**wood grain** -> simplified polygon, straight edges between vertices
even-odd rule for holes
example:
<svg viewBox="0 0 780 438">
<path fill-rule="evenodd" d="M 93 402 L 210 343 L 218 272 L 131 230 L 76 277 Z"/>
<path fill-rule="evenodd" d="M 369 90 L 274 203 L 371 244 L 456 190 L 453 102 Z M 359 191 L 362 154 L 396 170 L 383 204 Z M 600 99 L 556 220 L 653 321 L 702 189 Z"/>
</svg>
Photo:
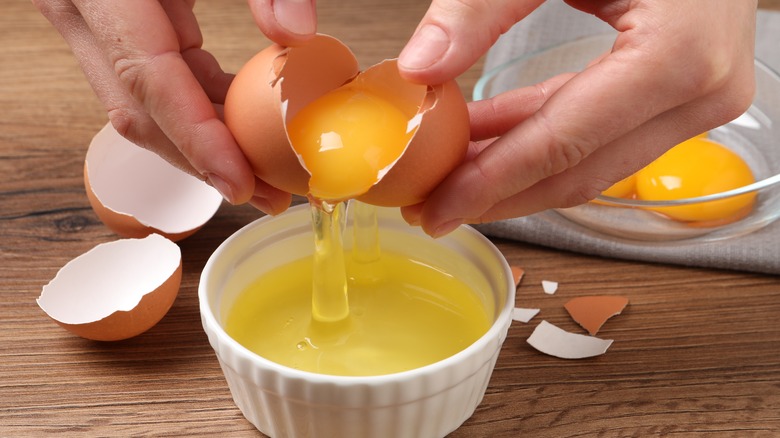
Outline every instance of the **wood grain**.
<svg viewBox="0 0 780 438">
<path fill-rule="evenodd" d="M 74 337 L 49 320 L 35 303 L 41 289 L 65 263 L 99 243 L 117 239 L 93 214 L 83 190 L 81 170 L 87 143 L 107 119 L 65 43 L 29 2 L 0 0 L 3 12 L 0 16 L 0 103 L 3 109 L 0 137 L 0 436 L 260 436 L 234 406 L 217 361 L 201 328 L 196 292 L 200 270 L 213 250 L 234 231 L 259 216 L 251 207 L 224 207 L 204 229 L 182 243 L 184 276 L 179 297 L 168 315 L 148 333 L 120 343 L 97 343 Z M 526 269 L 526 275 L 518 291 L 517 305 L 543 309 L 533 322 L 512 326 L 482 405 L 452 437 L 694 436 L 780 436 L 780 281 L 778 277 L 613 260 L 563 252 L 510 241 L 495 240 L 509 261 Z M 320 0 L 320 31 L 340 36 L 355 51 L 364 66 L 398 53 L 428 5 L 416 0 Z M 574 332 L 579 329 L 562 308 L 568 298 L 593 294 L 622 294 L 631 300 L 623 314 L 608 321 L 598 336 L 616 340 L 606 355 L 586 360 L 566 361 L 539 354 L 524 342 L 541 317 Z M 201 0 L 196 6 L 206 45 L 230 72 L 268 43 L 256 30 L 243 0 Z M 481 71 L 479 63 L 459 79 L 466 95 Z M 541 280 L 559 281 L 559 291 L 550 297 L 541 291 Z M 761 0 L 761 7 L 780 9 L 780 0 Z"/>
</svg>

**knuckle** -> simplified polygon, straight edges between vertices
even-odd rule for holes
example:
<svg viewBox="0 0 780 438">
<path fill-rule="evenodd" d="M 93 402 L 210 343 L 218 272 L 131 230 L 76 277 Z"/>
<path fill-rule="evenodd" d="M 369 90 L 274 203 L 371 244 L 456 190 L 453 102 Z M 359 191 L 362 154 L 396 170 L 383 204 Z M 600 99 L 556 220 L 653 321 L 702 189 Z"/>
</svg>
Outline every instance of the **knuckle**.
<svg viewBox="0 0 780 438">
<path fill-rule="evenodd" d="M 146 85 L 151 81 L 153 76 L 157 74 L 164 74 L 164 64 L 168 58 L 175 56 L 180 58 L 181 54 L 177 51 L 166 51 L 159 54 L 135 53 L 131 51 L 120 50 L 116 50 L 112 62 L 116 76 L 133 98 L 142 103 L 149 97 Z"/>
<path fill-rule="evenodd" d="M 110 122 L 116 131 L 123 137 L 133 140 L 137 125 L 131 111 L 120 107 L 118 108 L 113 108 L 108 110 L 108 117 Z"/>
<path fill-rule="evenodd" d="M 475 175 L 476 187 L 481 187 L 484 189 L 474 192 L 485 205 L 492 205 L 502 200 L 503 196 L 498 192 L 497 188 L 501 186 L 496 178 L 495 172 L 491 172 L 487 165 L 480 160 L 472 160 L 467 163 L 471 163 Z"/>
<path fill-rule="evenodd" d="M 725 107 L 723 110 L 723 118 L 717 122 L 720 124 L 726 123 L 741 115 L 749 108 L 753 101 L 756 90 L 755 76 L 751 74 L 734 80 L 734 85 L 729 87 L 728 96 L 724 99 L 718 99 Z"/>
<path fill-rule="evenodd" d="M 150 143 L 150 139 L 154 137 L 151 130 L 156 128 L 156 124 L 145 114 L 127 107 L 116 107 L 107 109 L 109 121 L 113 127 L 120 135 L 136 145 L 145 149 L 154 150 L 153 144 Z"/>
<path fill-rule="evenodd" d="M 547 177 L 555 175 L 564 171 L 578 164 L 598 145 L 594 145 L 588 139 L 575 135 L 555 126 L 545 117 L 540 117 L 539 123 L 549 141 L 544 162 L 544 176 Z"/>
<path fill-rule="evenodd" d="M 117 56 L 113 61 L 114 70 L 117 77 L 133 97 L 143 102 L 144 93 L 143 92 L 142 79 L 147 62 L 144 58 L 132 56 L 128 54 L 123 54 Z"/>
<path fill-rule="evenodd" d="M 753 79 L 752 68 L 744 68 L 752 65 L 752 58 L 736 55 L 728 51 L 721 51 L 705 50 L 693 51 L 687 50 L 682 58 L 667 57 L 668 61 L 664 67 L 677 73 L 669 77 L 677 77 L 677 81 L 671 82 L 679 84 L 677 91 L 683 95 L 693 99 L 703 96 L 722 93 L 728 90 L 746 90 L 752 100 L 752 87 L 751 83 Z M 739 99 L 735 101 L 743 104 L 744 100 Z M 740 98 L 745 96 L 732 96 Z"/>
</svg>

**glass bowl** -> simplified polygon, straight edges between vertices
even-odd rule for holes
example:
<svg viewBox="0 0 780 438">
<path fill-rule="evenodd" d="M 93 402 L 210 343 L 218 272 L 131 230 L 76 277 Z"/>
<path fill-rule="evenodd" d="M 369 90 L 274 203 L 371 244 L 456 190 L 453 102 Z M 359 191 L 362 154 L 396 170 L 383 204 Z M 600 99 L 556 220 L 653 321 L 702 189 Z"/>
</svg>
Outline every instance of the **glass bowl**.
<svg viewBox="0 0 780 438">
<path fill-rule="evenodd" d="M 270 436 L 347 437 L 443 437 L 454 430 L 470 417 L 482 399 L 511 322 L 511 312 L 515 303 L 515 288 L 510 268 L 500 251 L 486 238 L 471 227 L 462 226 L 441 239 L 431 239 L 417 227 L 410 227 L 402 218 L 398 209 L 378 208 L 377 217 L 382 248 L 395 253 L 414 255 L 415 259 L 455 274 L 478 294 L 492 314 L 492 325 L 485 334 L 463 350 L 438 362 L 404 372 L 373 376 L 343 376 L 319 374 L 286 367 L 257 355 L 230 337 L 223 327 L 227 312 L 240 292 L 257 277 L 275 267 L 312 254 L 314 243 L 309 205 L 299 205 L 278 216 L 260 218 L 236 232 L 218 247 L 203 269 L 199 286 L 199 299 L 202 324 L 222 368 L 234 401 L 246 418 L 261 431 Z M 344 233 L 346 247 L 351 248 L 351 233 Z"/>
<path fill-rule="evenodd" d="M 755 60 L 756 92 L 752 105 L 744 114 L 732 121 L 709 132 L 708 137 L 736 152 L 750 167 L 756 179 L 755 183 L 732 190 L 696 198 L 661 201 L 647 201 L 599 196 L 597 201 L 570 208 L 553 210 L 551 214 L 557 214 L 605 237 L 639 242 L 710 241 L 737 237 L 765 227 L 780 216 L 780 75 L 760 61 Z M 485 72 L 474 87 L 473 100 L 482 100 L 512 89 L 535 84 L 559 73 L 582 70 L 590 61 L 611 48 L 616 34 L 611 33 L 582 38 L 511 60 Z M 756 202 L 751 212 L 741 219 L 727 224 L 704 225 L 673 220 L 648 209 L 653 208 L 717 201 L 752 192 L 757 194 Z"/>
</svg>

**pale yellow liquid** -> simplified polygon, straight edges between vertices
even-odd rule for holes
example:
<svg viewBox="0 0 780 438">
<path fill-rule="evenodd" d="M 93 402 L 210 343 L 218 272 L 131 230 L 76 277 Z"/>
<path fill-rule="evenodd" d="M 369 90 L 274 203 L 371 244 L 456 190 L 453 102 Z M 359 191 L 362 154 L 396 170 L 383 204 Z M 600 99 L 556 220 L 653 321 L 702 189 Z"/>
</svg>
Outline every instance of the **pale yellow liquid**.
<svg viewBox="0 0 780 438">
<path fill-rule="evenodd" d="M 228 334 L 247 348 L 267 359 L 292 368 L 324 374 L 356 376 L 389 374 L 421 367 L 449 357 L 469 346 L 486 332 L 491 324 L 492 316 L 479 298 L 464 282 L 433 267 L 401 255 L 384 251 L 379 260 L 371 263 L 357 263 L 349 254 L 345 254 L 349 294 L 349 317 L 337 323 L 323 323 L 312 319 L 312 258 L 308 257 L 283 265 L 264 274 L 238 296 L 227 316 L 225 328 Z"/>
</svg>

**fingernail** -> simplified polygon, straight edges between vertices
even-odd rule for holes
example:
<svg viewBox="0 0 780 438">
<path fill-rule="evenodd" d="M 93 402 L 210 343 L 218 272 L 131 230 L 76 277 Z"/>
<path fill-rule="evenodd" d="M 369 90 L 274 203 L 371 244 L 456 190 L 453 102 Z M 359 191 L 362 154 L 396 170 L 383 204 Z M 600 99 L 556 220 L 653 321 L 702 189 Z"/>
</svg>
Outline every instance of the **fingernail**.
<svg viewBox="0 0 780 438">
<path fill-rule="evenodd" d="M 232 189 L 230 185 L 222 178 L 215 174 L 208 174 L 206 177 L 206 182 L 217 190 L 223 197 L 228 203 L 234 204 L 234 197 Z"/>
<path fill-rule="evenodd" d="M 306 35 L 313 34 L 316 30 L 316 13 L 310 0 L 278 0 L 273 2 L 273 7 L 274 15 L 280 25 L 292 33 L 300 35 Z"/>
<path fill-rule="evenodd" d="M 260 197 L 255 196 L 250 199 L 249 204 L 266 214 L 274 216 L 276 213 L 271 204 L 267 199 Z"/>
<path fill-rule="evenodd" d="M 433 232 L 432 237 L 437 238 L 441 237 L 453 231 L 457 228 L 463 223 L 463 219 L 456 219 L 444 223 L 444 224 L 438 226 Z"/>
<path fill-rule="evenodd" d="M 443 29 L 438 26 L 430 24 L 426 24 L 417 31 L 403 50 L 399 56 L 398 62 L 401 67 L 412 70 L 424 69 L 432 65 L 442 58 L 449 48 L 450 44 L 450 39 Z"/>
</svg>

